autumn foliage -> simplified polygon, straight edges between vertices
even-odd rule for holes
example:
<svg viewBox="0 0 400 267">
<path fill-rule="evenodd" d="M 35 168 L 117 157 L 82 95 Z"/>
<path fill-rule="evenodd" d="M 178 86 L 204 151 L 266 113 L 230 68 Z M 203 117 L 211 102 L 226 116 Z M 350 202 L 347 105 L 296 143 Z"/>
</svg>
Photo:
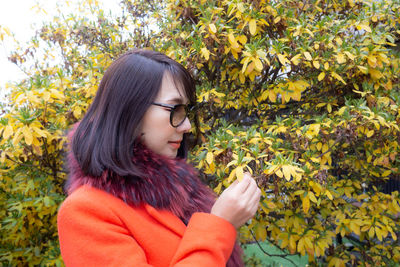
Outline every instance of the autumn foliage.
<svg viewBox="0 0 400 267">
<path fill-rule="evenodd" d="M 164 52 L 183 64 L 191 71 L 197 82 L 201 137 L 189 159 L 203 171 L 205 180 L 218 193 L 247 171 L 251 172 L 264 192 L 257 217 L 240 230 L 241 242 L 268 240 L 281 249 L 283 257 L 288 254 L 308 255 L 310 265 L 345 266 L 393 266 L 400 261 L 400 216 L 399 192 L 383 191 L 388 180 L 399 180 L 400 125 L 400 59 L 398 45 L 400 38 L 400 2 L 395 0 L 373 1 L 350 0 L 342 1 L 317 0 L 303 1 L 292 0 L 218 1 L 121 1 L 121 13 L 114 15 L 102 10 L 95 1 L 86 1 L 82 9 L 74 15 L 60 15 L 37 31 L 32 40 L 10 55 L 10 60 L 26 71 L 29 78 L 10 85 L 10 93 L 3 106 L 0 122 L 0 215 L 1 220 L 0 243 L 0 261 L 6 265 L 62 265 L 58 248 L 55 218 L 58 206 L 64 197 L 62 187 L 67 175 L 63 165 L 67 129 L 81 118 L 93 98 L 104 70 L 116 56 L 132 47 L 147 47 Z M 0 38 L 11 38 L 5 29 L 0 28 Z"/>
</svg>

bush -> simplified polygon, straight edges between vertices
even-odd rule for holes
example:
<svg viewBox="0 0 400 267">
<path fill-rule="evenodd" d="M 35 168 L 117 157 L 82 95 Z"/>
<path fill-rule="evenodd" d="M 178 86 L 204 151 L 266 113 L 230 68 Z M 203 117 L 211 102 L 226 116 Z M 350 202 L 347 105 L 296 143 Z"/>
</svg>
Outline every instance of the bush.
<svg viewBox="0 0 400 267">
<path fill-rule="evenodd" d="M 241 241 L 247 242 L 253 239 L 266 240 L 293 254 L 308 255 L 311 265 L 343 266 L 348 265 L 395 265 L 400 259 L 400 247 L 397 240 L 400 207 L 398 191 L 387 194 L 379 191 L 387 179 L 399 179 L 400 107 L 399 81 L 400 59 L 395 47 L 400 35 L 400 1 L 327 1 L 266 0 L 244 1 L 125 1 L 121 3 L 121 15 L 106 14 L 95 1 L 84 2 L 90 14 L 60 15 L 37 31 L 31 42 L 11 54 L 9 59 L 29 73 L 29 78 L 12 85 L 0 121 L 0 162 L 2 177 L 0 184 L 1 243 L 0 261 L 7 265 L 63 265 L 59 254 L 55 218 L 58 206 L 63 199 L 62 185 L 67 175 L 63 169 L 64 131 L 81 118 L 91 101 L 104 70 L 117 55 L 131 47 L 147 47 L 164 52 L 184 64 L 193 74 L 197 82 L 202 144 L 195 147 L 191 160 L 205 172 L 205 179 L 219 193 L 236 178 L 241 179 L 244 171 L 250 171 L 262 188 L 263 194 L 260 210 L 249 226 L 241 228 Z M 0 29 L 1 40 L 8 33 Z"/>
</svg>

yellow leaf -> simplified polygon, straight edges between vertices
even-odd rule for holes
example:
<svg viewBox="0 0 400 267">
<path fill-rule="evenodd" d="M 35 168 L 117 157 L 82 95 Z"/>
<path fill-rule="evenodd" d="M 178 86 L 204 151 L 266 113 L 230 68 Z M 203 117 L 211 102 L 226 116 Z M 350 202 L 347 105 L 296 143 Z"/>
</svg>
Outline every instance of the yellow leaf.
<svg viewBox="0 0 400 267">
<path fill-rule="evenodd" d="M 333 197 L 331 193 L 329 193 L 331 192 L 327 190 L 326 189 L 325 194 L 330 200 L 333 200 Z"/>
<path fill-rule="evenodd" d="M 252 61 L 247 67 L 245 70 L 246 65 L 243 65 L 242 72 L 243 73 L 249 74 L 250 73 L 254 70 L 255 66 L 254 61 Z"/>
<path fill-rule="evenodd" d="M 340 64 L 347 62 L 346 61 L 345 57 L 343 53 L 338 53 L 336 56 L 337 62 Z"/>
<path fill-rule="evenodd" d="M 367 74 L 368 73 L 368 69 L 366 67 L 362 66 L 357 66 L 359 69 L 363 74 Z"/>
<path fill-rule="evenodd" d="M 320 163 L 320 158 L 311 157 L 310 160 L 316 163 Z"/>
<path fill-rule="evenodd" d="M 328 151 L 329 149 L 329 148 L 328 144 L 324 143 L 326 144 L 323 144 L 322 149 L 322 153 L 324 153 Z"/>
<path fill-rule="evenodd" d="M 296 249 L 296 240 L 294 235 L 291 235 L 289 239 L 289 250 L 292 252 L 290 253 L 294 253 Z"/>
<path fill-rule="evenodd" d="M 238 37 L 239 42 L 243 44 L 244 46 L 247 42 L 247 37 L 244 35 L 242 35 Z"/>
<path fill-rule="evenodd" d="M 230 174 L 227 180 L 229 183 L 232 181 L 235 175 L 236 171 L 236 169 L 233 169 Z"/>
<path fill-rule="evenodd" d="M 318 196 L 319 196 L 322 190 L 322 186 L 318 183 L 313 183 L 312 185 L 312 189 L 313 189 L 317 197 Z"/>
<path fill-rule="evenodd" d="M 364 92 L 362 91 L 354 90 L 352 91 L 361 95 L 361 97 L 366 97 L 364 96 L 368 94 L 372 92 L 370 91 Z"/>
<path fill-rule="evenodd" d="M 347 51 L 343 52 L 349 57 L 350 60 L 351 58 L 352 62 L 355 58 L 355 56 L 349 52 Z"/>
<path fill-rule="evenodd" d="M 33 140 L 33 138 L 32 134 L 30 130 L 26 125 L 22 130 L 23 136 L 24 134 L 25 141 L 27 145 L 31 145 Z"/>
<path fill-rule="evenodd" d="M 234 49 L 238 49 L 239 47 L 239 45 L 236 40 L 233 34 L 234 33 L 230 33 L 228 36 L 228 39 L 231 45 Z"/>
<path fill-rule="evenodd" d="M 264 201 L 265 204 L 266 202 L 267 207 L 272 210 L 277 208 L 276 207 L 276 206 L 273 202 L 269 201 Z"/>
<path fill-rule="evenodd" d="M 258 224 L 256 228 L 255 233 L 257 240 L 265 240 L 267 235 L 266 227 L 261 224 Z"/>
<path fill-rule="evenodd" d="M 382 72 L 378 71 L 380 70 L 372 69 L 373 68 L 369 69 L 369 73 L 370 73 L 372 79 L 377 80 L 383 77 L 383 76 Z"/>
<path fill-rule="evenodd" d="M 341 82 L 346 85 L 347 84 L 340 75 L 339 76 L 336 72 L 332 72 L 331 75 L 332 77 L 340 81 Z"/>
<path fill-rule="evenodd" d="M 280 178 L 284 177 L 283 176 L 283 174 L 281 170 L 279 169 L 274 173 Z"/>
<path fill-rule="evenodd" d="M 33 150 L 35 153 L 36 154 L 40 156 L 42 155 L 42 152 L 40 146 L 32 145 L 33 149 Z"/>
<path fill-rule="evenodd" d="M 310 237 L 306 237 L 304 238 L 305 240 L 306 247 L 310 250 L 313 250 L 314 246 Z"/>
<path fill-rule="evenodd" d="M 237 6 L 238 10 L 242 13 L 244 13 L 246 11 L 245 7 L 243 3 L 238 3 Z"/>
<path fill-rule="evenodd" d="M 255 35 L 256 33 L 257 28 L 257 24 L 255 19 L 251 19 L 253 20 L 250 20 L 249 25 L 249 30 L 251 34 L 251 35 Z"/>
<path fill-rule="evenodd" d="M 243 167 L 242 166 L 238 166 L 236 169 L 236 175 L 238 180 L 240 181 L 242 180 L 244 175 L 243 171 Z"/>
<path fill-rule="evenodd" d="M 214 162 L 211 163 L 211 165 L 210 163 L 207 171 L 209 171 L 205 173 L 211 174 L 215 173 L 215 169 L 216 167 Z"/>
<path fill-rule="evenodd" d="M 239 79 L 242 84 L 246 83 L 245 82 L 245 75 L 244 77 L 243 73 L 239 73 Z"/>
<path fill-rule="evenodd" d="M 301 91 L 294 91 L 291 95 L 291 96 L 293 100 L 300 101 L 301 97 Z"/>
<path fill-rule="evenodd" d="M 295 56 L 291 58 L 292 63 L 296 66 L 299 64 L 300 60 L 300 58 L 301 54 L 299 54 L 295 55 Z"/>
<path fill-rule="evenodd" d="M 366 135 L 368 138 L 372 136 L 374 134 L 374 130 L 370 130 L 368 131 L 367 131 Z"/>
<path fill-rule="evenodd" d="M 46 102 L 50 100 L 50 92 L 47 91 L 43 93 L 42 97 Z"/>
<path fill-rule="evenodd" d="M 42 137 L 46 137 L 47 136 L 45 131 L 42 130 L 36 127 L 31 127 L 34 131 L 35 132 L 40 136 Z"/>
<path fill-rule="evenodd" d="M 261 61 L 257 58 L 255 58 L 253 62 L 255 63 L 255 69 L 260 72 L 262 71 L 263 67 L 263 65 Z"/>
<path fill-rule="evenodd" d="M 331 113 L 332 111 L 332 107 L 330 103 L 329 105 L 328 103 L 327 108 L 328 113 Z"/>
<path fill-rule="evenodd" d="M 310 200 L 307 194 L 303 199 L 302 202 L 303 209 L 304 213 L 308 213 L 310 206 Z"/>
<path fill-rule="evenodd" d="M 309 198 L 312 202 L 317 203 L 318 202 L 313 192 L 309 191 L 307 195 L 308 197 L 309 195 Z"/>
<path fill-rule="evenodd" d="M 269 93 L 268 98 L 269 98 L 271 102 L 276 102 L 277 95 L 274 90 L 269 90 Z"/>
<path fill-rule="evenodd" d="M 204 48 L 201 48 L 201 54 L 207 61 L 209 58 L 210 53 L 209 51 L 206 47 L 202 47 Z"/>
<path fill-rule="evenodd" d="M 213 161 L 214 157 L 212 152 L 208 152 L 206 156 L 206 160 L 208 164 L 211 164 Z"/>
<path fill-rule="evenodd" d="M 289 239 L 287 237 L 283 239 L 282 238 L 282 243 L 280 245 L 281 248 L 283 248 L 287 247 L 289 243 Z"/>
<path fill-rule="evenodd" d="M 15 133 L 13 138 L 12 141 L 13 145 L 16 146 L 17 146 L 18 142 L 19 143 L 23 136 L 22 131 L 23 128 L 19 128 Z"/>
<path fill-rule="evenodd" d="M 304 256 L 305 254 L 305 248 L 304 244 L 305 246 L 304 238 L 301 238 L 298 243 L 297 248 L 297 252 L 298 252 L 302 255 Z"/>
<path fill-rule="evenodd" d="M 321 72 L 318 76 L 318 81 L 320 81 L 324 79 L 325 77 L 325 72 Z"/>
<path fill-rule="evenodd" d="M 291 166 L 289 165 L 283 165 L 282 168 L 283 173 L 286 180 L 289 181 L 290 181 L 291 175 L 291 169 L 290 171 Z"/>
<path fill-rule="evenodd" d="M 368 33 L 372 32 L 371 29 L 368 25 L 360 24 L 362 25 L 358 25 L 357 28 L 356 26 L 357 30 L 362 30 L 360 29 L 367 31 L 365 32 L 370 32 Z"/>
<path fill-rule="evenodd" d="M 289 64 L 289 62 L 285 56 L 281 54 L 277 54 L 279 60 L 282 65 L 285 65 L 287 61 Z"/>
<path fill-rule="evenodd" d="M 322 147 L 322 143 L 320 142 L 318 142 L 317 145 L 317 150 L 319 150 L 320 151 Z"/>
<path fill-rule="evenodd" d="M 216 26 L 213 24 L 209 24 L 209 29 L 211 33 L 215 34 L 217 31 Z"/>
<path fill-rule="evenodd" d="M 313 62 L 313 66 L 317 69 L 321 68 L 320 67 L 320 65 L 319 61 L 315 60 Z"/>
<path fill-rule="evenodd" d="M 320 128 L 320 124 L 310 124 L 308 129 L 306 133 L 306 135 L 310 137 L 317 136 L 319 134 Z"/>
<path fill-rule="evenodd" d="M 310 61 L 312 60 L 312 56 L 311 55 L 309 52 L 304 52 L 304 55 L 307 60 Z"/>
<path fill-rule="evenodd" d="M 339 116 L 342 116 L 345 111 L 346 111 L 347 107 L 345 106 L 341 108 L 340 108 L 338 112 L 337 112 Z"/>
<path fill-rule="evenodd" d="M 387 170 L 385 171 L 380 175 L 383 177 L 389 176 L 390 175 L 392 171 L 391 170 Z"/>
<path fill-rule="evenodd" d="M 13 129 L 11 125 L 7 125 L 5 128 L 4 132 L 3 133 L 3 137 L 5 140 L 9 138 L 13 133 Z"/>
<path fill-rule="evenodd" d="M 222 185 L 221 181 L 215 189 L 214 187 L 214 191 L 217 195 L 218 194 L 221 192 Z"/>
<path fill-rule="evenodd" d="M 39 98 L 33 93 L 35 92 L 29 91 L 28 91 L 26 95 L 28 100 L 33 103 L 35 103 L 39 102 Z"/>
<path fill-rule="evenodd" d="M 382 240 L 382 238 L 384 235 L 383 231 L 378 227 L 375 227 L 375 232 L 377 237 L 381 242 Z"/>
<path fill-rule="evenodd" d="M 335 39 L 338 45 L 341 46 L 343 43 L 342 39 L 341 39 L 338 35 Z"/>
<path fill-rule="evenodd" d="M 368 56 L 367 60 L 370 67 L 375 68 L 377 65 L 377 58 L 373 55 L 372 54 Z"/>
<path fill-rule="evenodd" d="M 73 114 L 75 118 L 79 119 L 81 114 L 82 114 L 82 109 L 78 106 L 76 106 L 73 111 Z"/>
<path fill-rule="evenodd" d="M 51 97 L 53 97 L 55 99 L 59 99 L 61 100 L 65 98 L 64 94 L 61 92 L 56 90 L 56 89 L 52 89 L 50 90 L 51 92 Z"/>
<path fill-rule="evenodd" d="M 233 136 L 235 135 L 232 131 L 228 129 L 227 131 L 226 129 L 226 133 L 227 133 Z"/>
</svg>

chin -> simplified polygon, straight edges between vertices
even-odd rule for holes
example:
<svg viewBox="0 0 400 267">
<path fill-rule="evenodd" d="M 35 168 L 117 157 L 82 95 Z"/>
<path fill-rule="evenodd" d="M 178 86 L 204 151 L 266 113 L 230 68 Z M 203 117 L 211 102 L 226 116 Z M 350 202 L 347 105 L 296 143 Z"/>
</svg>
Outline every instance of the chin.
<svg viewBox="0 0 400 267">
<path fill-rule="evenodd" d="M 168 157 L 172 159 L 175 159 L 177 156 L 177 152 L 173 153 L 167 156 Z"/>
<path fill-rule="evenodd" d="M 172 151 L 166 151 L 159 153 L 160 155 L 173 159 L 177 157 L 177 150 L 172 150 L 174 151 L 170 150 Z"/>
<path fill-rule="evenodd" d="M 175 151 L 172 151 L 167 155 L 166 156 L 173 159 L 177 157 L 177 150 L 173 150 Z"/>
</svg>

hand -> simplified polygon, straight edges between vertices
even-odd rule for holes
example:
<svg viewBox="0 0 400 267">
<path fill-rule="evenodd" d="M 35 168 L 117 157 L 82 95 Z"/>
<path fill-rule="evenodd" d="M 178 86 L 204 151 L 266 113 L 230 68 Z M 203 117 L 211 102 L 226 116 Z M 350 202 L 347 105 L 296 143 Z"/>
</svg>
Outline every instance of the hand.
<svg viewBox="0 0 400 267">
<path fill-rule="evenodd" d="M 220 196 L 216 201 L 211 210 L 211 214 L 221 217 L 230 222 L 235 228 L 239 228 L 241 226 L 254 216 L 258 208 L 261 192 L 256 183 L 249 173 L 245 173 L 243 178 L 240 182 L 237 180 L 228 187 Z"/>
</svg>

